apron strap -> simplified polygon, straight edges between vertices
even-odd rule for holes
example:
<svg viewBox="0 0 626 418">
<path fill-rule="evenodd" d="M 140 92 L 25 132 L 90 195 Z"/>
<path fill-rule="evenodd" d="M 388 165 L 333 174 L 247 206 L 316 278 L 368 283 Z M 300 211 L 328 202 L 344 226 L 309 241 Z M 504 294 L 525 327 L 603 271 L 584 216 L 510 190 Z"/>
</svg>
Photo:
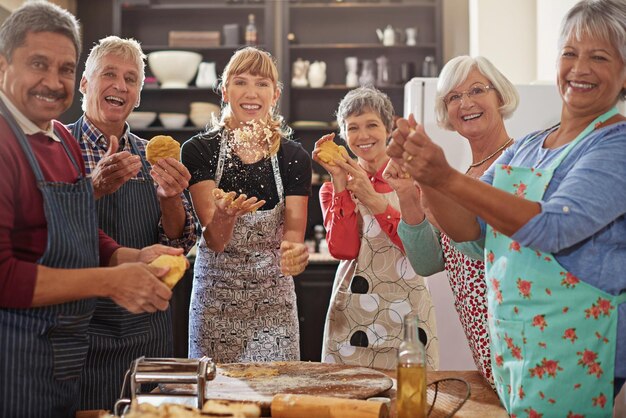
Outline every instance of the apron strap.
<svg viewBox="0 0 626 418">
<path fill-rule="evenodd" d="M 616 303 L 619 305 L 623 303 L 626 303 L 626 291 L 622 293 L 621 294 L 616 296 Z"/>
<path fill-rule="evenodd" d="M 26 136 L 4 102 L 0 99 L 0 111 L 11 129 L 22 149 L 33 171 L 35 178 L 40 185 L 46 182 L 39 164 L 29 144 Z M 70 160 L 77 171 L 78 179 L 82 178 L 82 173 L 76 161 L 64 140 L 62 135 L 60 135 L 58 130 L 53 124 L 53 128 L 59 137 L 60 141 L 64 148 Z"/>
<path fill-rule="evenodd" d="M 604 122 L 613 116 L 618 113 L 617 107 L 613 107 L 613 108 L 599 116 L 595 119 L 581 132 L 578 135 L 552 163 L 551 168 L 554 169 L 559 166 L 573 148 L 583 139 L 591 132 L 596 129 L 596 125 L 600 124 Z"/>
</svg>

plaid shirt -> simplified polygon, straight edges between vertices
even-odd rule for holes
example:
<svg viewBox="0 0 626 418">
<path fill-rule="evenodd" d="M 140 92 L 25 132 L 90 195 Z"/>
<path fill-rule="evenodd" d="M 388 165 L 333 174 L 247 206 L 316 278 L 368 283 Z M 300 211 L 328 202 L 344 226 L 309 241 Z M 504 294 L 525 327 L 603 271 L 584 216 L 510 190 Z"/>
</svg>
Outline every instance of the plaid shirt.
<svg viewBox="0 0 626 418">
<path fill-rule="evenodd" d="M 108 149 L 108 144 L 100 130 L 84 115 L 80 138 L 76 138 L 81 148 L 87 175 L 90 176 L 97 164 L 104 156 Z M 159 243 L 167 246 L 183 248 L 187 252 L 192 248 L 196 241 L 197 237 L 197 230 L 192 208 L 185 195 L 181 193 L 181 197 L 185 211 L 186 217 L 182 237 L 177 239 L 169 239 L 166 235 L 163 228 L 161 219 L 158 224 L 159 236 Z M 145 157 L 145 148 L 148 141 L 142 139 L 130 132 L 127 124 L 124 133 L 119 139 L 119 151 L 126 151 L 134 155 L 134 151 L 128 139 L 130 136 L 134 139 L 142 160 L 149 168 L 150 166 Z M 146 179 L 142 170 L 140 170 L 135 178 L 138 179 Z M 66 126 L 71 132 L 74 127 L 74 123 Z"/>
</svg>

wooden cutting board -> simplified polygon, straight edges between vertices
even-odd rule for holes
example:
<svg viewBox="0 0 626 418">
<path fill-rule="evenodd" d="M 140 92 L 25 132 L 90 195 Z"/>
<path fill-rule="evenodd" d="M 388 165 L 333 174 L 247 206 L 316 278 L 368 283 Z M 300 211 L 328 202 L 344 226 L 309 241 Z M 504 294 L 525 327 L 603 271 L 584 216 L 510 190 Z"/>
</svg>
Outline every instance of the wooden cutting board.
<svg viewBox="0 0 626 418">
<path fill-rule="evenodd" d="M 264 411 L 269 409 L 273 396 L 280 393 L 287 394 L 302 394 L 328 396 L 355 399 L 364 399 L 374 396 L 391 388 L 394 382 L 383 373 L 369 368 L 326 363 L 302 362 L 268 362 L 266 363 L 242 363 L 218 364 L 216 378 L 212 381 L 207 382 L 205 394 L 207 399 L 220 399 L 253 402 L 259 405 Z M 168 385 L 167 392 L 174 393 L 178 391 L 171 391 L 172 387 Z M 178 384 L 178 390 L 183 389 Z"/>
</svg>

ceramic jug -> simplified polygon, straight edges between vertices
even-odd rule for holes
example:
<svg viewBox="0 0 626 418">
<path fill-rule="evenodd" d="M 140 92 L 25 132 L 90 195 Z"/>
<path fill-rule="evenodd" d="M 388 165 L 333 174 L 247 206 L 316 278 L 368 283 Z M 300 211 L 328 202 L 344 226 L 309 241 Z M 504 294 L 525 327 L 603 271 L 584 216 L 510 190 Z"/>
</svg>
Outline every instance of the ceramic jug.
<svg viewBox="0 0 626 418">
<path fill-rule="evenodd" d="M 196 79 L 196 86 L 204 88 L 214 88 L 217 82 L 216 67 L 215 62 L 200 62 Z"/>
<path fill-rule="evenodd" d="M 362 86 L 366 86 L 368 85 L 373 86 L 375 82 L 374 68 L 374 64 L 373 60 L 363 60 L 363 65 L 361 74 L 359 78 L 359 84 Z"/>
<path fill-rule="evenodd" d="M 323 87 L 326 80 L 326 63 L 323 61 L 316 61 L 309 65 L 308 78 L 310 87 L 314 88 L 318 88 Z"/>
<path fill-rule="evenodd" d="M 376 59 L 377 67 L 377 80 L 376 84 L 379 86 L 385 86 L 389 84 L 389 62 L 386 56 L 381 56 Z"/>
<path fill-rule="evenodd" d="M 391 25 L 387 25 L 383 32 L 381 29 L 376 29 L 377 36 L 384 46 L 393 46 L 396 42 L 396 31 Z"/>
<path fill-rule="evenodd" d="M 415 27 L 407 27 L 409 28 L 405 28 L 406 38 L 406 45 L 409 46 L 415 46 L 417 43 L 417 39 L 418 29 Z"/>
<path fill-rule="evenodd" d="M 358 57 L 346 57 L 345 62 L 347 74 L 346 75 L 346 87 L 350 88 L 357 87 L 359 84 L 357 71 L 358 69 Z"/>
<path fill-rule="evenodd" d="M 310 64 L 308 60 L 304 60 L 299 58 L 292 64 L 292 76 L 291 85 L 294 87 L 308 87 L 308 82 L 307 75 L 309 68 Z"/>
</svg>

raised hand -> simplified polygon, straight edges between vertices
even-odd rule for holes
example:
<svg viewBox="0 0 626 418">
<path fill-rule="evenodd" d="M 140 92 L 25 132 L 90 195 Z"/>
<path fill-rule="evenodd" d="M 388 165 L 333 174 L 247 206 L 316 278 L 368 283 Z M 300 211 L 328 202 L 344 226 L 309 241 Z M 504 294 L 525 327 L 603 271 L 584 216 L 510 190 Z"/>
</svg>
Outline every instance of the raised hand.
<svg viewBox="0 0 626 418">
<path fill-rule="evenodd" d="M 383 177 L 392 188 L 398 193 L 404 193 L 404 192 L 416 190 L 415 182 L 407 172 L 395 161 L 391 160 L 383 172 Z"/>
<path fill-rule="evenodd" d="M 325 142 L 329 141 L 333 141 L 335 137 L 335 133 L 331 133 L 323 136 L 315 143 L 315 147 L 312 153 L 312 159 L 322 166 L 328 173 L 332 176 L 334 185 L 344 185 L 347 180 L 347 174 L 338 164 L 332 165 L 323 161 L 319 158 L 320 146 Z"/>
<path fill-rule="evenodd" d="M 249 198 L 244 194 L 237 195 L 237 193 L 233 191 L 226 193 L 222 189 L 216 188 L 212 190 L 212 194 L 215 200 L 216 209 L 223 215 L 231 217 L 238 217 L 248 213 L 254 212 L 265 204 L 266 200 L 258 200 L 258 198 L 254 197 Z"/>
<path fill-rule="evenodd" d="M 111 135 L 109 143 L 109 147 L 103 158 L 98 162 L 91 175 L 96 200 L 105 195 L 111 194 L 118 190 L 122 185 L 132 178 L 135 177 L 141 168 L 141 160 L 139 156 L 123 151 L 118 153 L 119 145 L 117 137 Z"/>
</svg>

